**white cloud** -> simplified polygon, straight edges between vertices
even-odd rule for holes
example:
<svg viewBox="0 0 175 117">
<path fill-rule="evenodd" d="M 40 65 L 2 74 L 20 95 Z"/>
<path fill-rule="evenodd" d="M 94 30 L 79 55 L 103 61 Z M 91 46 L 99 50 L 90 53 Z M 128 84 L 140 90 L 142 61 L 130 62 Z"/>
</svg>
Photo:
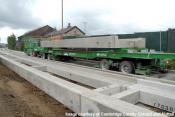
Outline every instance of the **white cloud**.
<svg viewBox="0 0 175 117">
<path fill-rule="evenodd" d="M 17 37 L 25 33 L 27 31 L 24 29 L 13 29 L 9 27 L 2 27 L 4 28 L 0 28 L 0 35 L 1 43 L 7 43 L 7 36 L 9 36 L 13 34 L 15 34 L 16 38 Z"/>
<path fill-rule="evenodd" d="M 60 4 L 59 0 L 37 0 L 33 6 L 33 10 L 32 10 L 35 17 L 37 17 L 41 19 L 41 23 L 44 25 L 45 24 L 56 25 L 54 26 L 58 25 L 58 23 L 61 17 L 59 15 L 59 11 L 61 11 L 61 9 L 59 9 L 59 6 L 61 6 L 61 2 Z"/>
<path fill-rule="evenodd" d="M 95 34 L 124 33 L 128 33 L 146 31 L 166 30 L 168 28 L 175 28 L 175 13 L 174 15 L 175 7 L 174 8 L 175 0 L 64 0 L 64 25 L 66 26 L 69 21 L 73 25 L 77 25 L 83 29 L 84 27 L 83 22 L 87 22 L 87 29 L 88 34 Z M 54 27 L 61 28 L 61 0 L 34 0 L 27 0 L 32 2 L 29 5 L 31 13 L 40 20 L 39 25 L 44 25 L 48 24 Z M 13 31 L 15 33 L 22 32 L 21 29 L 14 30 L 9 28 L 9 32 Z M 4 35 L 8 33 L 2 34 Z M 37 27 L 32 27 L 35 28 Z"/>
</svg>

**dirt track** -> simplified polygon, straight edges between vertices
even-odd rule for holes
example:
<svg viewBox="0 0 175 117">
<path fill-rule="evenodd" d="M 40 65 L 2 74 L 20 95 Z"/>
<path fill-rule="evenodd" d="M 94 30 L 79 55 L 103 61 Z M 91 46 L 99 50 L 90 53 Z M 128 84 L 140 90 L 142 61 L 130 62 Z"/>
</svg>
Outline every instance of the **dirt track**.
<svg viewBox="0 0 175 117">
<path fill-rule="evenodd" d="M 64 117 L 66 112 L 71 112 L 71 111 L 61 104 L 53 99 L 43 92 L 16 74 L 0 63 L 0 117 Z"/>
</svg>

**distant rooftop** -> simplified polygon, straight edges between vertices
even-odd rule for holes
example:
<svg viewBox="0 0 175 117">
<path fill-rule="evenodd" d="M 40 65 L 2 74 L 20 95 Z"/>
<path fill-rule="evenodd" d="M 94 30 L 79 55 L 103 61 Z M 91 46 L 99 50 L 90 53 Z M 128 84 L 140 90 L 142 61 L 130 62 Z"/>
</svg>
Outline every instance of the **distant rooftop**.
<svg viewBox="0 0 175 117">
<path fill-rule="evenodd" d="M 66 34 L 67 33 L 73 29 L 76 28 L 81 32 L 84 34 L 85 34 L 83 31 L 76 26 L 70 26 L 70 23 L 67 28 L 64 28 L 60 30 L 56 30 L 45 35 L 46 37 L 51 36 L 62 34 Z"/>
<path fill-rule="evenodd" d="M 41 27 L 37 29 L 30 31 L 19 37 L 17 38 L 28 37 L 42 37 L 47 34 L 56 30 L 57 29 L 55 29 L 48 25 Z"/>
</svg>

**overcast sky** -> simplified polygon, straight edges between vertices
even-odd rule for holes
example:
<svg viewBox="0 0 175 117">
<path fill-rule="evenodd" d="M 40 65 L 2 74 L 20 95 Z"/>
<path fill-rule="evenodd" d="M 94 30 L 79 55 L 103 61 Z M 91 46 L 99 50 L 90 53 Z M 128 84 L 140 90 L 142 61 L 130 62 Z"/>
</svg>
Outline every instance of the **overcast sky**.
<svg viewBox="0 0 175 117">
<path fill-rule="evenodd" d="M 168 28 L 175 28 L 175 0 L 64 0 L 64 25 L 65 27 L 70 21 L 71 25 L 78 25 L 82 30 L 86 30 L 87 35 L 102 34 L 111 34 L 128 33 L 148 31 L 166 30 Z M 19 36 L 26 32 L 31 30 L 48 24 L 53 27 L 57 27 L 57 29 L 61 29 L 61 0 L 0 0 L 0 34 L 1 42 L 6 42 L 7 36 L 13 33 L 17 36 Z"/>
</svg>

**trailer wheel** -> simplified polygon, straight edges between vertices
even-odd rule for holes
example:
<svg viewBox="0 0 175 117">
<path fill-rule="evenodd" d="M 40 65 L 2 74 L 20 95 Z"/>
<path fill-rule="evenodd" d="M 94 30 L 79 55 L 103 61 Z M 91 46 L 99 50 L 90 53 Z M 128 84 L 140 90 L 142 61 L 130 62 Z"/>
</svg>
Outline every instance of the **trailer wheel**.
<svg viewBox="0 0 175 117">
<path fill-rule="evenodd" d="M 104 59 L 100 61 L 100 68 L 103 70 L 109 70 L 110 68 L 110 62 L 106 59 Z"/>
<path fill-rule="evenodd" d="M 124 61 L 120 63 L 119 70 L 124 73 L 131 73 L 129 74 L 134 73 L 135 70 L 134 65 L 132 62 L 128 61 Z"/>
</svg>

